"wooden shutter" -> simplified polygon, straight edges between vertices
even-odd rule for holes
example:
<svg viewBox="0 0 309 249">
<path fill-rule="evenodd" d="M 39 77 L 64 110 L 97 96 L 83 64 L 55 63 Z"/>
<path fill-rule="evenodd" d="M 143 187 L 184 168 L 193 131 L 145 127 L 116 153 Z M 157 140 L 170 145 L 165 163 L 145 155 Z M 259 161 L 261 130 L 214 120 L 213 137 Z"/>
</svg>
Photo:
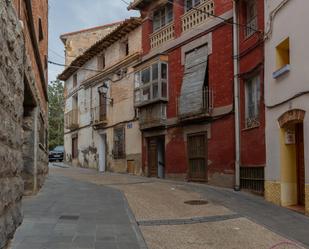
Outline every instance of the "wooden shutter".
<svg viewBox="0 0 309 249">
<path fill-rule="evenodd" d="M 179 111 L 181 116 L 186 116 L 194 114 L 201 113 L 203 110 L 204 103 L 203 92 L 206 75 L 208 55 L 207 48 L 207 44 L 190 52 L 186 54 L 185 65 L 185 69 L 181 91 L 179 107 Z"/>
</svg>

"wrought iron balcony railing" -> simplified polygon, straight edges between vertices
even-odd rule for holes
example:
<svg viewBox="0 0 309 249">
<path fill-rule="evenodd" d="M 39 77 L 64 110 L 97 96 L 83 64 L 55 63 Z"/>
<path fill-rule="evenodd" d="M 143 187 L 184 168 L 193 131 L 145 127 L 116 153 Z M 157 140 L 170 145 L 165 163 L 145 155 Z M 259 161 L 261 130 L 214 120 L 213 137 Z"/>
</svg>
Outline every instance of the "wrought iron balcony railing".
<svg viewBox="0 0 309 249">
<path fill-rule="evenodd" d="M 68 112 L 64 115 L 65 127 L 66 129 L 73 130 L 78 128 L 79 126 L 78 117 L 79 117 L 78 113 L 78 109 L 74 109 Z"/>
</svg>

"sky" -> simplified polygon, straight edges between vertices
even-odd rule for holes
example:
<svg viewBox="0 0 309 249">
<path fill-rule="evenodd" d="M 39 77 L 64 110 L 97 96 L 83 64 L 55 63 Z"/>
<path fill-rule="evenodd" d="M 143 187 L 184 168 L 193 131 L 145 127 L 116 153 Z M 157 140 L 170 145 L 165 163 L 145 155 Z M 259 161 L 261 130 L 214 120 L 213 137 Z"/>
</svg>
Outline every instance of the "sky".
<svg viewBox="0 0 309 249">
<path fill-rule="evenodd" d="M 59 37 L 62 34 L 102 25 L 122 20 L 131 16 L 138 16 L 139 14 L 135 11 L 127 11 L 127 4 L 120 0 L 49 0 L 49 60 L 63 64 L 64 64 L 64 46 Z M 62 67 L 56 66 L 49 64 L 49 81 L 54 81 L 64 68 Z M 129 2 L 130 0 L 124 1 Z"/>
</svg>

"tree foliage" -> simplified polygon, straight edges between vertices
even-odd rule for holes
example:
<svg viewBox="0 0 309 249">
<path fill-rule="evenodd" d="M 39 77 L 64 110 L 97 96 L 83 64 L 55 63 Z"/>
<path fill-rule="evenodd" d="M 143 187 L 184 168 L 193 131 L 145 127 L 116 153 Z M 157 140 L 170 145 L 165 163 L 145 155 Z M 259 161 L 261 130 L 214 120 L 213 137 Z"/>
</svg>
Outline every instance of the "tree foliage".
<svg viewBox="0 0 309 249">
<path fill-rule="evenodd" d="M 49 149 L 53 149 L 55 146 L 59 145 L 63 145 L 64 131 L 64 87 L 62 82 L 58 80 L 52 82 L 48 85 L 49 107 Z"/>
</svg>

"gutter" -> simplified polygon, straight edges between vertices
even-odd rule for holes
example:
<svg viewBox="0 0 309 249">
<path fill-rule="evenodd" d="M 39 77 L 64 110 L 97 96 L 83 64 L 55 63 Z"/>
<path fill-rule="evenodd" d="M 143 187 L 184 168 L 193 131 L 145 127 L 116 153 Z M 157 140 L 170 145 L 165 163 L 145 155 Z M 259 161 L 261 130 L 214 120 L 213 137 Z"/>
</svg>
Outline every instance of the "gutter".
<svg viewBox="0 0 309 249">
<path fill-rule="evenodd" d="M 239 28 L 238 26 L 234 24 L 233 27 L 233 53 L 234 75 L 234 97 L 235 119 L 235 184 L 234 188 L 236 192 L 240 190 L 240 110 L 239 89 L 239 76 L 238 78 L 239 71 L 239 67 L 238 58 L 237 56 L 239 52 Z M 233 21 L 234 23 L 238 23 L 237 9 L 237 4 L 235 0 L 233 2 Z"/>
<path fill-rule="evenodd" d="M 40 78 L 41 80 L 41 84 L 43 88 L 44 95 L 46 100 L 48 101 L 47 86 L 42 63 L 36 34 L 33 17 L 31 0 L 25 0 L 26 7 L 29 23 L 28 21 L 28 26 L 30 33 L 31 40 L 34 51 L 36 61 L 39 71 Z"/>
</svg>

